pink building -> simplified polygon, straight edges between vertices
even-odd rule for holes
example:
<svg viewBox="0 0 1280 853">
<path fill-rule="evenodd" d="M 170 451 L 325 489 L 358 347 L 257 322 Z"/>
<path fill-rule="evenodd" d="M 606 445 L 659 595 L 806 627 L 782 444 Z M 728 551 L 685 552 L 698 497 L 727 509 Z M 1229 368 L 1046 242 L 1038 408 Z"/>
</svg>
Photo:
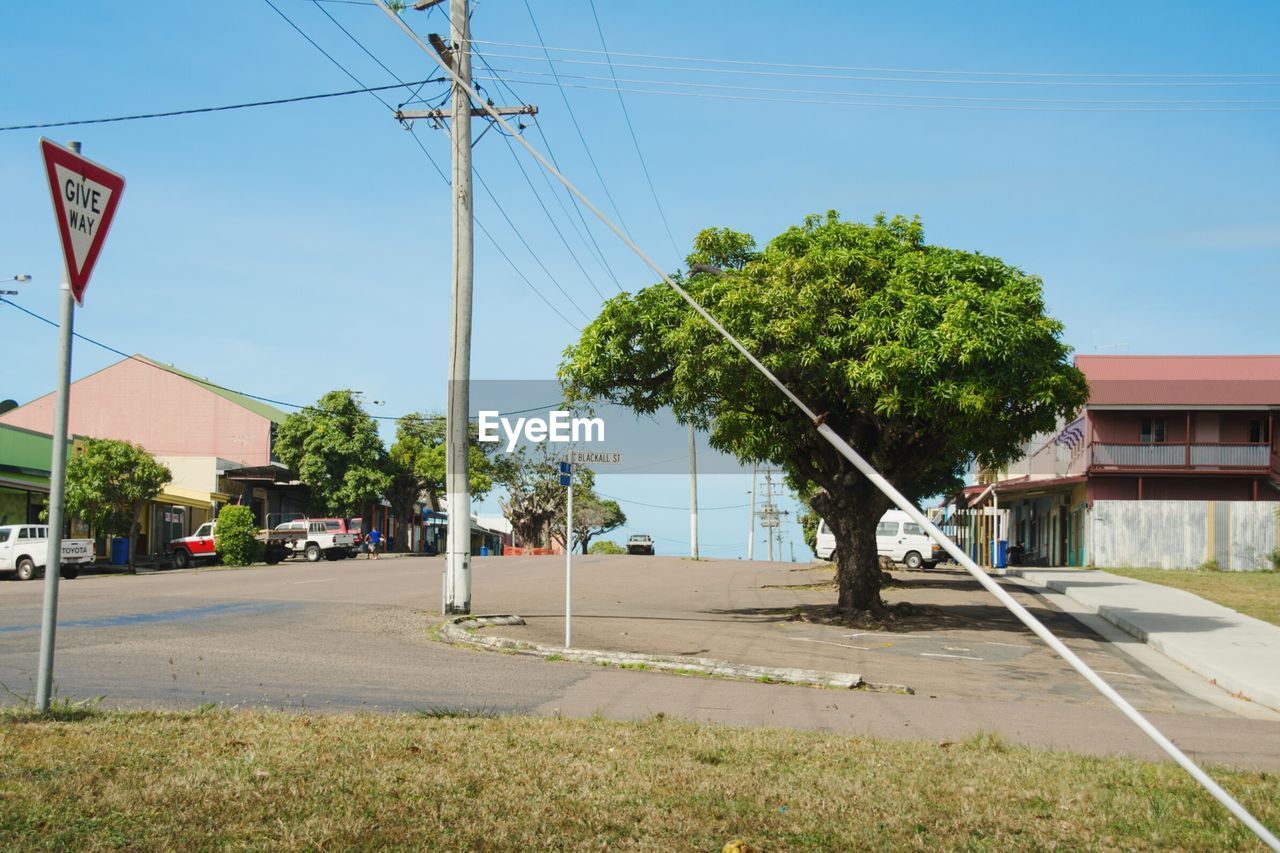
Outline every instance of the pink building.
<svg viewBox="0 0 1280 853">
<path fill-rule="evenodd" d="M 287 413 L 163 364 L 135 355 L 71 384 L 68 432 L 77 436 L 128 441 L 141 446 L 170 468 L 174 480 L 142 512 L 138 554 L 161 554 L 169 541 L 192 533 L 201 524 L 215 517 L 221 506 L 234 501 L 251 506 L 259 523 L 265 525 L 301 514 L 303 491 L 273 455 L 272 447 L 277 425 L 283 422 Z M 49 394 L 0 415 L 1 424 L 49 434 L 53 425 L 54 393 Z"/>
<path fill-rule="evenodd" d="M 277 423 L 282 423 L 287 414 L 271 406 L 217 386 L 166 365 L 135 355 L 79 380 L 71 385 L 69 419 L 70 434 L 132 441 L 156 456 L 190 456 L 215 457 L 248 466 L 264 466 L 273 463 L 272 441 Z M 53 392 L 1 415 L 0 422 L 49 434 L 53 427 L 54 396 Z"/>
</svg>

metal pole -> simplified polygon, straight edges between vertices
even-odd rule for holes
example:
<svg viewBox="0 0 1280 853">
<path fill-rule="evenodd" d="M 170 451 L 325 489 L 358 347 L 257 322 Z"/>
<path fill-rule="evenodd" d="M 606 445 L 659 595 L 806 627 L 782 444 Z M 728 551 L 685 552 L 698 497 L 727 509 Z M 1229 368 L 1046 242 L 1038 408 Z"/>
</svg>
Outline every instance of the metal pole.
<svg viewBox="0 0 1280 853">
<path fill-rule="evenodd" d="M 470 545 L 470 499 L 468 469 L 470 348 L 471 342 L 473 272 L 473 242 L 471 104 L 470 94 L 471 66 L 467 0 L 452 0 L 450 7 L 453 69 L 458 76 L 452 87 L 452 123 L 453 265 L 449 395 L 446 415 L 447 425 L 446 489 L 449 507 L 447 538 L 447 567 L 449 574 L 447 612 L 467 614 L 471 611 Z"/>
<path fill-rule="evenodd" d="M 569 649 L 572 645 L 572 557 L 573 503 L 573 492 L 572 479 L 570 479 L 566 494 L 566 515 L 565 538 L 566 573 L 565 610 L 565 648 Z"/>
<path fill-rule="evenodd" d="M 695 560 L 699 559 L 698 534 L 698 509 L 696 451 L 695 432 L 693 427 L 690 423 L 689 432 L 691 515 L 690 519 L 691 529 L 691 557 Z"/>
<path fill-rule="evenodd" d="M 766 492 L 766 506 L 772 510 L 773 506 L 772 499 L 773 497 L 771 476 L 772 472 L 772 468 L 766 468 L 765 474 Z M 771 525 L 768 527 L 768 538 L 769 560 L 771 563 L 774 559 L 774 551 L 773 546 L 775 529 L 772 523 L 775 517 L 771 511 L 770 518 Z"/>
<path fill-rule="evenodd" d="M 69 273 L 65 271 L 60 293 L 61 305 L 59 345 L 53 430 L 50 489 L 48 551 L 46 563 L 41 638 L 36 691 L 36 705 L 38 713 L 47 713 L 51 704 L 58 591 L 61 566 L 62 533 L 65 522 L 65 491 L 70 377 L 75 303 L 71 289 Z M 80 142 L 72 141 L 67 146 L 78 155 L 81 149 Z"/>
<path fill-rule="evenodd" d="M 748 544 L 747 555 L 747 561 L 753 560 L 754 548 L 754 530 L 757 466 L 753 464 L 751 477 Z"/>
</svg>

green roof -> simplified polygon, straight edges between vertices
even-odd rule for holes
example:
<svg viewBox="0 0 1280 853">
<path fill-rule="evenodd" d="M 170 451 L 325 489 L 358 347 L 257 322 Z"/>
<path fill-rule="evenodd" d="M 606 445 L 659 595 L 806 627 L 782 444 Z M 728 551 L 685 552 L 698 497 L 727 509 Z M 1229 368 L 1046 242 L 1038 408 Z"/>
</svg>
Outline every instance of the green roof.
<svg viewBox="0 0 1280 853">
<path fill-rule="evenodd" d="M 233 403 L 278 424 L 282 423 L 288 417 L 288 413 L 270 404 L 220 386 L 206 379 L 187 373 L 167 364 L 160 363 L 141 355 L 135 355 L 134 358 L 144 361 L 156 367 L 188 380 Z"/>
</svg>

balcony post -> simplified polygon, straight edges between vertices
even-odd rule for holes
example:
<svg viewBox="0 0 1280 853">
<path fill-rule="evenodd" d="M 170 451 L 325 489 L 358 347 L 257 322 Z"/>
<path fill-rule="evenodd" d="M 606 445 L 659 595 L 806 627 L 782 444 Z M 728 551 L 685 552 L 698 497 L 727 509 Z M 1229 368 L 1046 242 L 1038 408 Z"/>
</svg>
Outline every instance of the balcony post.
<svg viewBox="0 0 1280 853">
<path fill-rule="evenodd" d="M 1189 410 L 1186 414 L 1186 430 L 1184 435 L 1185 451 L 1185 458 L 1184 467 L 1188 469 L 1191 467 L 1190 454 L 1192 419 L 1191 413 Z"/>
</svg>

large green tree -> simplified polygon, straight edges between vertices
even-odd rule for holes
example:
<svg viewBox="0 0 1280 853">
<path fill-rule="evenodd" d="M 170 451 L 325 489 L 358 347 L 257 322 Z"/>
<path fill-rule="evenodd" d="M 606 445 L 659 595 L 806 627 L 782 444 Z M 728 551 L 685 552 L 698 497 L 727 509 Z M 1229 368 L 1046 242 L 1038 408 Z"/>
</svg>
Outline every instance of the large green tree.
<svg viewBox="0 0 1280 853">
<path fill-rule="evenodd" d="M 147 502 L 156 497 L 172 479 L 172 472 L 141 447 L 126 441 L 90 438 L 84 440 L 79 451 L 71 456 L 67 464 L 65 503 L 67 515 L 81 520 L 100 533 L 111 536 L 126 536 L 129 541 L 129 571 L 135 571 L 135 551 L 139 527 L 139 517 Z"/>
<path fill-rule="evenodd" d="M 1040 279 L 990 256 L 926 244 L 919 220 L 877 217 L 872 224 L 844 222 L 833 212 L 784 231 L 758 252 L 750 235 L 710 228 L 697 236 L 684 285 L 692 296 L 912 501 L 952 488 L 971 459 L 992 467 L 1016 457 L 1019 444 L 1073 412 L 1087 399 L 1086 380 L 1070 363 L 1059 322 L 1046 314 Z M 778 464 L 835 533 L 839 607 L 848 611 L 883 611 L 874 527 L 891 502 L 815 431 L 814 426 L 671 289 L 661 284 L 613 297 L 565 355 L 560 377 L 574 399 L 607 399 L 646 413 L 670 406 L 679 419 L 709 433 L 711 445 L 744 461 Z"/>
<path fill-rule="evenodd" d="M 374 419 L 364 411 L 355 393 L 349 390 L 336 390 L 324 394 L 315 405 L 289 416 L 278 430 L 274 448 L 281 461 L 296 473 L 309 490 L 313 510 L 324 515 L 347 516 L 384 494 L 390 483 L 386 462 L 386 453 Z"/>
<path fill-rule="evenodd" d="M 391 481 L 385 493 L 395 515 L 408 523 L 413 519 L 415 503 L 425 498 L 433 510 L 440 510 L 440 499 L 446 492 L 447 439 L 444 416 L 412 412 L 397 421 L 396 441 L 389 450 L 387 471 Z M 472 499 L 481 499 L 494 487 L 494 461 L 485 451 L 500 445 L 479 443 L 477 432 L 473 426 L 468 461 L 468 481 Z M 397 550 L 407 551 L 409 547 L 408 537 L 401 536 L 396 543 Z"/>
</svg>

